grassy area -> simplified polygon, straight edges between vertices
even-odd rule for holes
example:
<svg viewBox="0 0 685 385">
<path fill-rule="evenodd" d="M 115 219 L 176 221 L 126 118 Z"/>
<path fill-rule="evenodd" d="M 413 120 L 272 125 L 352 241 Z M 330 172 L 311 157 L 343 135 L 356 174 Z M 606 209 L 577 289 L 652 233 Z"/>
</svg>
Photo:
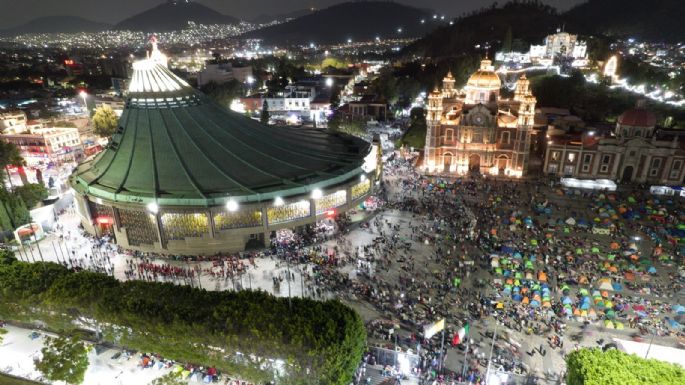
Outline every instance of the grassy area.
<svg viewBox="0 0 685 385">
<path fill-rule="evenodd" d="M 32 381 L 23 379 L 19 379 L 19 378 L 0 373 L 0 385 L 42 385 L 42 383 Z"/>
</svg>

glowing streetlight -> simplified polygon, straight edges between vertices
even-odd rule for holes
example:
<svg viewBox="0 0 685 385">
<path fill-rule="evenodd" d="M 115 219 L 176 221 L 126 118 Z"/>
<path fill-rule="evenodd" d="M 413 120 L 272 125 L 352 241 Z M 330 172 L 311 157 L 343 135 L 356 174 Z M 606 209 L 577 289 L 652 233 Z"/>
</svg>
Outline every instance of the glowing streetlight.
<svg viewBox="0 0 685 385">
<path fill-rule="evenodd" d="M 363 174 L 360 176 L 360 180 L 363 182 L 367 180 L 367 178 L 365 174 Z"/>
<path fill-rule="evenodd" d="M 227 202 L 226 207 L 228 211 L 233 212 L 237 211 L 239 207 L 238 203 L 234 200 L 232 199 Z"/>
<path fill-rule="evenodd" d="M 278 206 L 276 207 L 282 206 L 284 205 L 284 201 L 282 197 L 276 197 L 274 200 L 274 206 Z"/>
<path fill-rule="evenodd" d="M 313 199 L 319 199 L 323 196 L 323 192 L 319 189 L 314 189 L 316 190 L 313 190 L 311 195 Z"/>
<path fill-rule="evenodd" d="M 331 87 L 333 86 L 334 82 L 333 78 L 329 77 L 327 78 L 326 78 L 325 82 L 326 86 L 330 88 Z"/>
<path fill-rule="evenodd" d="M 87 93 L 83 90 L 82 89 L 79 93 L 79 95 L 82 99 L 83 100 L 84 108 L 85 109 L 87 110 Z"/>
<path fill-rule="evenodd" d="M 251 75 L 250 75 L 246 78 L 246 82 L 251 85 L 255 82 L 255 78 Z"/>
<path fill-rule="evenodd" d="M 147 210 L 151 213 L 153 214 L 157 214 L 159 211 L 159 207 L 157 203 L 153 202 L 146 204 L 146 206 Z"/>
<path fill-rule="evenodd" d="M 350 38 L 348 38 L 347 41 L 348 44 L 351 44 L 352 43 L 352 39 Z"/>
</svg>

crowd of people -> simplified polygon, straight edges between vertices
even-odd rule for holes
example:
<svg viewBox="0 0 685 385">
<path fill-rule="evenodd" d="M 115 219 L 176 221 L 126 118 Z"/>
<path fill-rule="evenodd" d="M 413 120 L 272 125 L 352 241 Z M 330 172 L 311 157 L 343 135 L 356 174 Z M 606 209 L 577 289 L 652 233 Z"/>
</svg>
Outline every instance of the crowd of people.
<svg viewBox="0 0 685 385">
<path fill-rule="evenodd" d="M 273 282 L 274 293 L 281 293 L 281 283 L 300 285 L 302 294 L 314 298 L 337 298 L 353 305 L 368 304 L 372 310 L 362 312 L 367 324 L 369 351 L 355 377 L 357 383 L 367 382 L 366 365 L 381 364 L 383 373 L 401 380 L 405 374 L 417 377 L 422 384 L 484 383 L 488 367 L 535 379 L 548 373 L 557 380 L 563 373 L 563 357 L 573 349 L 611 342 L 602 336 L 613 334 L 638 340 L 647 335 L 656 335 L 660 344 L 675 345 L 684 343 L 685 308 L 683 302 L 684 253 L 678 242 L 685 235 L 685 204 L 678 199 L 656 199 L 641 185 L 613 193 L 563 190 L 552 182 L 497 180 L 474 175 L 449 181 L 426 177 L 414 170 L 413 159 L 395 157 L 385 164 L 384 180 L 365 221 L 353 226 L 350 215 L 343 214 L 297 232 L 277 232 L 263 250 L 231 254 L 169 257 L 121 250 L 106 240 L 65 232 L 61 235 L 74 245 L 67 266 L 114 274 L 113 259 L 125 256 L 125 279 L 199 284 L 201 277 L 226 282 L 259 271 Z M 396 362 L 381 362 L 378 352 L 398 350 L 413 358 L 410 368 L 400 368 Z M 426 340 L 424 326 L 445 319 L 444 343 L 440 333 Z M 260 266 L 265 258 L 275 261 L 274 270 L 265 270 Z M 471 328 L 464 338 L 454 339 L 464 327 Z"/>
</svg>

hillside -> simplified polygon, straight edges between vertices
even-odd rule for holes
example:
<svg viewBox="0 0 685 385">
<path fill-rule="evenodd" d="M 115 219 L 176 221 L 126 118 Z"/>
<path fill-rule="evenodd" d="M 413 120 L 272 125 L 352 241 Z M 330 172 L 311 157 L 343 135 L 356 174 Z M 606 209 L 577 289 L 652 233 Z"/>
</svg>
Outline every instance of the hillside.
<svg viewBox="0 0 685 385">
<path fill-rule="evenodd" d="M 192 21 L 200 24 L 232 24 L 240 22 L 236 18 L 222 14 L 210 8 L 198 3 L 190 2 L 182 2 L 168 1 L 124 20 L 117 24 L 113 29 L 122 30 L 127 30 L 149 32 L 160 32 L 177 30 L 181 30 L 187 26 L 188 21 Z"/>
<path fill-rule="evenodd" d="M 264 39 L 267 43 L 276 44 L 305 44 L 311 42 L 319 44 L 334 43 L 341 43 L 351 39 L 355 41 L 362 41 L 373 40 L 376 36 L 385 37 L 417 37 L 422 36 L 436 27 L 437 23 L 432 21 L 432 16 L 430 12 L 416 8 L 392 2 L 370 1 L 358 1 L 339 4 L 308 14 L 285 23 L 249 32 L 243 37 Z M 401 33 L 397 33 L 399 28 L 403 29 Z M 423 18 L 425 23 L 420 23 Z"/>
<path fill-rule="evenodd" d="M 9 36 L 13 36 L 22 34 L 41 33 L 53 33 L 60 32 L 65 33 L 88 32 L 96 32 L 105 30 L 111 27 L 109 24 L 96 22 L 78 17 L 70 16 L 49 16 L 35 19 L 18 26 L 0 31 L 0 35 Z"/>
<path fill-rule="evenodd" d="M 292 19 L 298 18 L 309 14 L 314 12 L 314 9 L 302 9 L 286 13 L 273 15 L 271 14 L 262 14 L 258 16 L 251 19 L 250 22 L 257 24 L 264 24 L 269 23 L 273 21 L 278 21 L 282 22 L 287 20 Z"/>
<path fill-rule="evenodd" d="M 685 0 L 652 0 L 647 3 L 641 0 L 590 0 L 571 9 L 563 15 L 570 28 L 584 34 L 603 34 L 614 37 L 633 37 L 652 41 L 681 42 L 685 37 L 685 25 L 682 21 L 685 14 Z"/>
<path fill-rule="evenodd" d="M 556 30 L 562 23 L 561 19 L 551 7 L 535 3 L 509 3 L 502 7 L 482 9 L 471 14 L 455 20 L 454 25 L 440 28 L 413 43 L 405 48 L 402 52 L 402 57 L 429 57 L 436 58 L 456 56 L 473 53 L 476 45 L 482 46 L 489 44 L 491 54 L 501 47 L 509 29 L 511 30 L 512 44 L 522 46 L 528 49 L 527 45 L 533 43 L 540 44 L 546 35 Z"/>
</svg>

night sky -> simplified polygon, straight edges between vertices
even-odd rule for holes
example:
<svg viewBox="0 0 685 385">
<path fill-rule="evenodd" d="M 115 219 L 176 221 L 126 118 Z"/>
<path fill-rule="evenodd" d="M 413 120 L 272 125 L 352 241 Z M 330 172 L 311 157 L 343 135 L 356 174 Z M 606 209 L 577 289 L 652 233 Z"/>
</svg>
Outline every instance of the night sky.
<svg viewBox="0 0 685 385">
<path fill-rule="evenodd" d="M 38 17 L 57 15 L 67 15 L 80 16 L 91 20 L 105 22 L 113 24 L 127 17 L 159 4 L 165 0 L 0 0 L 0 28 L 6 28 L 21 24 Z M 211 7 L 225 14 L 241 18 L 249 18 L 264 14 L 274 15 L 311 7 L 322 8 L 346 0 L 194 0 Z M 492 3 L 492 0 L 397 0 L 403 3 L 423 8 L 433 9 L 447 16 L 455 16 L 464 11 L 468 11 Z M 562 10 L 583 1 L 581 0 L 542 0 Z M 507 0 L 501 0 L 501 4 Z"/>
</svg>

